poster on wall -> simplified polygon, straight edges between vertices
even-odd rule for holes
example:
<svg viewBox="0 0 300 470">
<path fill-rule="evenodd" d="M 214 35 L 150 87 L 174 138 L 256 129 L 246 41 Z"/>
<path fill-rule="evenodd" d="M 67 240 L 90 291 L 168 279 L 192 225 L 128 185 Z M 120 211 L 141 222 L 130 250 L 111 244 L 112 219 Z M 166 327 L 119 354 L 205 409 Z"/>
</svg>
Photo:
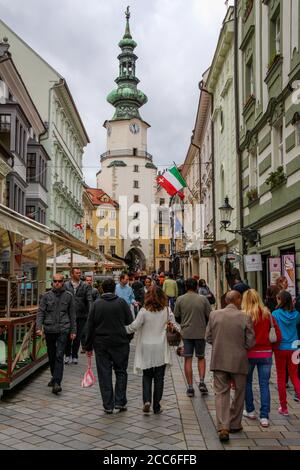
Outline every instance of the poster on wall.
<svg viewBox="0 0 300 470">
<path fill-rule="evenodd" d="M 296 297 L 296 279 L 295 258 L 295 254 L 287 254 L 282 256 L 283 272 L 283 276 L 287 277 L 288 283 L 288 290 L 294 299 L 295 295 Z"/>
<path fill-rule="evenodd" d="M 245 255 L 244 258 L 245 272 L 259 272 L 263 270 L 262 265 L 262 258 L 260 254 L 254 254 L 252 255 Z"/>
<path fill-rule="evenodd" d="M 276 280 L 281 276 L 281 258 L 277 257 L 273 258 L 269 258 L 269 284 L 272 285 L 276 284 Z"/>
</svg>

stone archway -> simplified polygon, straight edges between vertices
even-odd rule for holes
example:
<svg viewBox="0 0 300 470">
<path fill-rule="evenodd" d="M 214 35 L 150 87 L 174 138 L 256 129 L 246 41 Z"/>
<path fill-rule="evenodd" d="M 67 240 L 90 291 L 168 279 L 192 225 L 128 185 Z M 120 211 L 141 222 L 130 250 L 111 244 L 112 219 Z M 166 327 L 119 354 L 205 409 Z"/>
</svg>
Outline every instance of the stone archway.
<svg viewBox="0 0 300 470">
<path fill-rule="evenodd" d="M 145 271 L 146 269 L 146 259 L 144 253 L 138 248 L 131 248 L 128 252 L 125 257 L 125 261 L 128 266 L 129 266 L 129 270 L 132 272 L 141 271 Z"/>
</svg>

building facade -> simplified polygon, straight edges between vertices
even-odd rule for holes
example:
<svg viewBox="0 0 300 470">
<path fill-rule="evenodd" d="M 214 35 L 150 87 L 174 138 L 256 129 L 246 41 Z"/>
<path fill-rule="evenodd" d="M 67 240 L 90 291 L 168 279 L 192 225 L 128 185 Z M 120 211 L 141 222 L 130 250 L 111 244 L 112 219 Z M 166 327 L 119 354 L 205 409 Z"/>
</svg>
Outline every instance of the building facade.
<svg viewBox="0 0 300 470">
<path fill-rule="evenodd" d="M 230 230 L 240 230 L 240 193 L 238 159 L 236 144 L 235 93 L 234 61 L 235 51 L 234 33 L 235 29 L 234 14 L 234 7 L 229 7 L 222 26 L 213 60 L 206 79 L 203 85 L 204 89 L 211 93 L 213 97 L 212 111 L 213 131 L 213 166 L 215 186 L 214 197 L 214 212 L 215 234 L 213 246 L 215 251 L 216 267 L 216 294 L 219 299 L 229 288 L 228 282 L 231 276 L 232 267 L 243 270 L 243 248 L 242 237 L 226 230 L 221 227 L 221 216 L 219 208 L 223 205 L 226 197 L 233 208 Z"/>
<path fill-rule="evenodd" d="M 92 228 L 91 226 L 92 235 L 91 240 L 94 247 L 98 249 L 103 258 L 108 256 L 112 256 L 116 255 L 122 258 L 124 257 L 123 240 L 120 235 L 119 222 L 119 207 L 118 203 L 102 190 L 98 189 L 87 188 L 85 192 L 90 199 L 94 207 L 92 218 Z"/>
<path fill-rule="evenodd" d="M 155 197 L 156 209 L 156 217 L 154 221 L 154 268 L 156 272 L 167 272 L 171 270 L 171 246 L 173 235 L 170 229 L 170 209 L 169 205 L 170 197 L 163 187 L 158 185 L 157 188 Z"/>
<path fill-rule="evenodd" d="M 83 232 L 75 228 L 77 224 L 82 223 L 83 216 L 82 201 L 83 184 L 82 163 L 83 150 L 89 141 L 87 134 L 65 79 L 42 58 L 0 19 L 0 36 L 8 38 L 16 66 L 41 117 L 47 130 L 41 139 L 41 143 L 52 161 L 48 163 L 47 181 L 46 185 L 48 189 L 47 200 L 46 223 L 50 229 L 66 233 L 83 240 Z M 34 201 L 40 200 L 41 192 L 34 184 L 31 195 L 30 210 L 39 211 L 40 207 Z M 38 167 L 40 159 L 44 161 L 44 155 L 36 153 L 34 149 L 29 152 L 37 157 L 32 156 L 32 167 Z M 41 172 L 39 169 L 35 178 L 40 178 Z"/>
<path fill-rule="evenodd" d="M 44 124 L 20 76 L 10 53 L 8 42 L 1 42 L 0 47 L 0 141 L 2 145 L 11 155 L 10 161 L 12 166 L 6 177 L 6 205 L 15 211 L 27 216 L 45 225 L 45 215 L 47 207 L 47 164 L 49 160 L 47 153 L 40 143 L 40 138 L 46 131 Z"/>
<path fill-rule="evenodd" d="M 116 81 L 118 88 L 112 91 L 107 98 L 108 102 L 114 106 L 116 110 L 112 119 L 104 123 L 107 133 L 107 151 L 101 155 L 101 169 L 97 176 L 97 186 L 120 204 L 120 232 L 124 239 L 124 251 L 126 260 L 133 270 L 154 270 L 153 245 L 153 228 L 151 224 L 152 207 L 155 203 L 156 181 L 157 169 L 153 162 L 153 157 L 148 153 L 147 142 L 147 131 L 150 126 L 140 117 L 139 108 L 147 102 L 147 96 L 137 88 L 139 80 L 136 76 L 136 57 L 134 50 L 137 45 L 130 34 L 129 19 L 129 8 L 126 13 L 126 30 L 123 38 L 119 43 L 122 52 L 118 57 L 120 63 L 119 70 L 119 75 Z"/>
<path fill-rule="evenodd" d="M 259 230 L 261 241 L 259 247 L 249 245 L 249 253 L 261 253 L 263 270 L 249 275 L 250 283 L 264 295 L 268 284 L 273 283 L 276 277 L 282 274 L 287 276 L 291 293 L 295 295 L 300 287 L 300 116 L 299 84 L 300 76 L 300 0 L 284 1 L 280 0 L 268 1 L 248 1 L 236 1 L 238 20 L 238 59 L 237 63 L 239 82 L 238 94 L 239 108 L 239 140 L 241 155 L 244 227 Z"/>
</svg>

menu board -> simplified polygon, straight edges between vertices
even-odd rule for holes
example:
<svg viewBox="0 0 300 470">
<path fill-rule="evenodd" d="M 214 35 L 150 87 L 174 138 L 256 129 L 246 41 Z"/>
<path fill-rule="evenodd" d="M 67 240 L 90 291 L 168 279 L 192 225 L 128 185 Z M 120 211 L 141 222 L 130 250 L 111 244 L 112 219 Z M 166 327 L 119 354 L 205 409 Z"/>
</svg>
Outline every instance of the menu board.
<svg viewBox="0 0 300 470">
<path fill-rule="evenodd" d="M 287 290 L 289 291 L 293 298 L 295 298 L 296 294 L 296 279 L 295 258 L 295 254 L 287 254 L 282 256 L 282 265 L 283 277 L 284 275 L 287 279 L 288 283 L 288 288 Z"/>
<path fill-rule="evenodd" d="M 280 257 L 277 257 L 273 258 L 269 258 L 269 283 L 270 285 L 274 285 L 276 284 L 276 280 L 281 276 L 281 259 Z"/>
</svg>

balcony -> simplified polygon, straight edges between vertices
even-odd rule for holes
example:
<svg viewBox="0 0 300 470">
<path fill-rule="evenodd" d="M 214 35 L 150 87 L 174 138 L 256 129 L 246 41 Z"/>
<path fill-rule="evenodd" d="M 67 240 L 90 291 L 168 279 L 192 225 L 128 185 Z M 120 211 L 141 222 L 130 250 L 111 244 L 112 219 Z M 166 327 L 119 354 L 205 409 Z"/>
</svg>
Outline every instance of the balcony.
<svg viewBox="0 0 300 470">
<path fill-rule="evenodd" d="M 142 157 L 146 158 L 150 161 L 152 162 L 154 157 L 150 154 L 148 152 L 131 148 L 133 149 L 124 149 L 108 151 L 102 154 L 101 153 L 100 160 L 101 162 L 107 159 L 107 158 L 116 157 Z"/>
</svg>

